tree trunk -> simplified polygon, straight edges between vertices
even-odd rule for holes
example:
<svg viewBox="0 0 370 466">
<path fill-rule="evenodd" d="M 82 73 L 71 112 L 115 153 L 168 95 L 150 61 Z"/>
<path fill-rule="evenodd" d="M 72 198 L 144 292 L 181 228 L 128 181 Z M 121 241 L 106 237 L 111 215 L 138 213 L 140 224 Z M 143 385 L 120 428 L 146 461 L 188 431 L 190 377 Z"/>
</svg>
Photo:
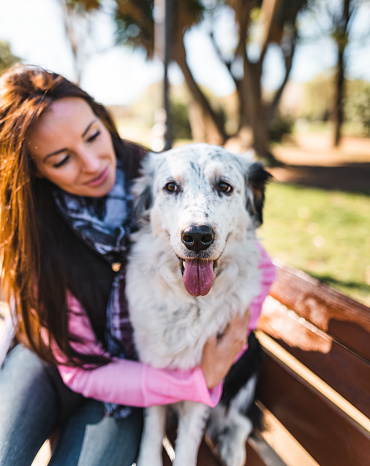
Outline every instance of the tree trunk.
<svg viewBox="0 0 370 466">
<path fill-rule="evenodd" d="M 351 0 L 343 0 L 343 7 L 342 14 L 338 21 L 337 20 L 335 35 L 338 49 L 335 82 L 335 92 L 334 113 L 333 117 L 334 121 L 334 136 L 333 143 L 335 147 L 339 147 L 341 140 L 341 132 L 344 119 L 344 114 L 343 105 L 345 89 L 345 65 L 344 54 L 348 39 L 348 25 L 352 12 L 350 9 Z"/>
<path fill-rule="evenodd" d="M 339 147 L 341 140 L 341 131 L 344 118 L 343 103 L 345 82 L 344 81 L 344 63 L 343 50 L 338 47 L 337 69 L 336 76 L 336 85 L 335 89 L 336 91 L 334 109 L 334 138 L 333 143 L 335 147 Z"/>
<path fill-rule="evenodd" d="M 268 126 L 267 111 L 262 98 L 261 82 L 262 68 L 262 62 L 252 63 L 245 56 L 244 65 L 243 94 L 245 99 L 244 106 L 244 115 L 247 115 L 247 120 L 250 121 L 250 126 L 252 130 L 253 137 L 252 146 L 259 157 L 269 164 L 275 164 L 276 160 L 270 152 L 268 148 Z"/>
<path fill-rule="evenodd" d="M 183 36 L 174 41 L 173 54 L 173 58 L 179 66 L 183 74 L 186 83 L 192 98 L 192 104 L 190 110 L 190 123 L 194 140 L 206 142 L 221 145 L 226 141 L 227 137 L 222 119 L 220 115 L 216 113 L 203 93 L 193 76 L 186 59 L 186 53 L 183 41 Z"/>
</svg>

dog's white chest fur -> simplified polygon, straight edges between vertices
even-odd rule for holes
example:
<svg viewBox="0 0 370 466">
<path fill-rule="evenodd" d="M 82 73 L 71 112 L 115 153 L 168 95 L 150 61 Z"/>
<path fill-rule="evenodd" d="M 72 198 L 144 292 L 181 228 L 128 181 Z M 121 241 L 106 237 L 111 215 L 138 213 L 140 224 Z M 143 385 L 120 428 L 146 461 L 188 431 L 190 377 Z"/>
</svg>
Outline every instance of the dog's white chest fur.
<svg viewBox="0 0 370 466">
<path fill-rule="evenodd" d="M 223 257 L 219 264 L 211 291 L 205 296 L 196 297 L 190 296 L 184 288 L 178 259 L 160 238 L 155 238 L 150 231 L 140 231 L 136 236 L 126 277 L 127 294 L 131 320 L 135 333 L 135 343 L 141 361 L 158 368 L 169 368 L 190 369 L 199 364 L 204 344 L 210 336 L 224 330 L 227 324 L 236 313 L 244 314 L 253 297 L 260 292 L 260 274 L 258 268 L 259 254 L 253 234 L 246 232 L 243 240 Z"/>
</svg>

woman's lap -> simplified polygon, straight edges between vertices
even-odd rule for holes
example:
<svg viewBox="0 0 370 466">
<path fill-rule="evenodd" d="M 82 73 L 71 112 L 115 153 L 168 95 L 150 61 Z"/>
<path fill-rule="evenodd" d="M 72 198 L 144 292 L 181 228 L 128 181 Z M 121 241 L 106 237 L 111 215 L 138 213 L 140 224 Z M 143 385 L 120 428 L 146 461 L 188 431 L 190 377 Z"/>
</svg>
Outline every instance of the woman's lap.
<svg viewBox="0 0 370 466">
<path fill-rule="evenodd" d="M 91 466 L 97 464 L 102 466 L 110 464 L 130 465 L 135 459 L 141 435 L 142 423 L 141 410 L 135 410 L 127 419 L 119 420 L 105 416 L 102 402 L 86 399 L 70 391 L 48 366 L 43 363 L 30 351 L 18 344 L 8 356 L 0 373 L 0 465 L 30 465 L 37 452 L 44 442 L 61 422 L 58 441 L 50 465 L 82 465 Z"/>
<path fill-rule="evenodd" d="M 55 392 L 41 361 L 32 353 L 21 345 L 17 345 L 8 356 L 0 373 L 0 462 L 1 466 L 10 464 L 30 465 L 30 458 L 34 457 L 46 438 L 50 435 L 56 425 L 58 409 Z"/>
<path fill-rule="evenodd" d="M 90 399 L 83 402 L 70 419 L 60 431 L 56 447 L 49 465 L 56 466 L 95 466 L 106 466 L 111 465 L 130 466 L 136 459 L 141 438 L 142 424 L 142 409 L 134 409 L 128 418 L 117 420 L 111 417 L 106 417 L 103 403 Z"/>
</svg>

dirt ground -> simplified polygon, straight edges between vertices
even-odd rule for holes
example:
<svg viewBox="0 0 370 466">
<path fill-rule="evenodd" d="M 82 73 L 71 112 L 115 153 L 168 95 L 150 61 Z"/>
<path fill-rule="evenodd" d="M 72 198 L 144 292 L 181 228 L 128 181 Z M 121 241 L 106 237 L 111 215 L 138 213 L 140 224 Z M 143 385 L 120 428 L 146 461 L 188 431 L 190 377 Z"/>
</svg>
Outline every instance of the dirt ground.
<svg viewBox="0 0 370 466">
<path fill-rule="evenodd" d="M 269 169 L 277 181 L 286 182 L 325 189 L 336 190 L 365 192 L 370 195 L 370 139 L 357 137 L 344 137 L 340 148 L 333 148 L 329 135 L 313 134 L 289 137 L 282 144 L 273 147 L 272 151 L 279 162 L 284 165 Z"/>
</svg>

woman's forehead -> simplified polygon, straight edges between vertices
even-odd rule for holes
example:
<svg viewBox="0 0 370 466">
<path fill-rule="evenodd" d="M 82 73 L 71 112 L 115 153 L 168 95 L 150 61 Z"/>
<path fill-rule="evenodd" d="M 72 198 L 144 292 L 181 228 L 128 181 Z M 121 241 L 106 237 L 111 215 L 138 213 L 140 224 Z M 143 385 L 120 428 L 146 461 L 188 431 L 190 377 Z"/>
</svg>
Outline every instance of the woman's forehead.
<svg viewBox="0 0 370 466">
<path fill-rule="evenodd" d="M 88 103 L 80 98 L 67 97 L 53 102 L 45 112 L 41 116 L 39 120 L 30 131 L 28 142 L 28 147 L 31 153 L 46 152 L 55 150 L 60 146 L 69 145 L 70 139 L 77 138 L 81 138 L 87 126 L 97 118 Z"/>
<path fill-rule="evenodd" d="M 54 101 L 48 108 L 41 116 L 39 122 L 50 125 L 55 124 L 66 123 L 71 122 L 76 119 L 83 117 L 90 117 L 94 115 L 93 111 L 89 105 L 84 99 L 72 97 L 67 97 Z"/>
</svg>

